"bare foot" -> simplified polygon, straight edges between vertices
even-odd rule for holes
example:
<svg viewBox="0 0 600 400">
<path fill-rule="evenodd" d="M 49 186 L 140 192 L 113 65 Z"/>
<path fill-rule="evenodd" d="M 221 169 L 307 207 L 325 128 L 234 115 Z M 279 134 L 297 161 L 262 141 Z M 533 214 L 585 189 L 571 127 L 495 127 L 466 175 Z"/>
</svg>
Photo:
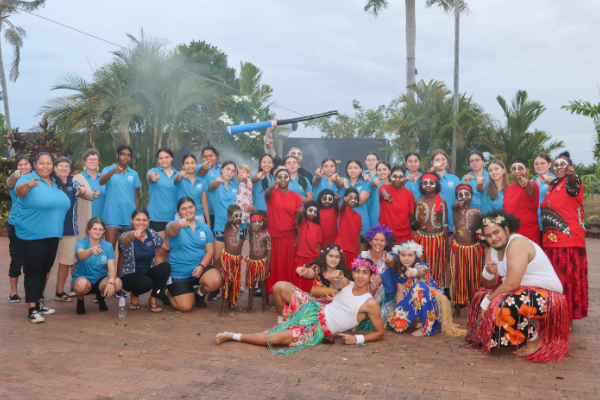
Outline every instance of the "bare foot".
<svg viewBox="0 0 600 400">
<path fill-rule="evenodd" d="M 222 310 L 221 310 L 218 315 L 219 317 L 224 318 L 226 317 L 226 311 Z"/>
<path fill-rule="evenodd" d="M 423 337 L 424 335 L 423 329 L 420 328 L 416 330 L 412 333 L 413 336 L 418 337 Z"/>
<path fill-rule="evenodd" d="M 452 314 L 454 319 L 456 319 L 460 318 L 461 310 L 462 310 L 462 306 L 458 304 L 455 304 L 455 306 L 453 314 Z"/>
<path fill-rule="evenodd" d="M 233 339 L 233 333 L 231 332 L 223 332 L 216 335 L 216 343 L 217 345 L 222 343 Z"/>
<path fill-rule="evenodd" d="M 531 341 L 523 343 L 517 350 L 515 353 L 519 356 L 525 357 L 532 354 L 536 353 L 542 346 L 543 342 L 541 338 L 541 337 L 538 336 L 537 338 Z"/>
<path fill-rule="evenodd" d="M 263 304 L 263 313 L 267 313 L 270 312 L 270 306 L 267 304 Z"/>
<path fill-rule="evenodd" d="M 252 310 L 252 305 L 250 304 L 244 309 L 239 309 L 239 311 L 246 313 L 251 312 Z"/>
</svg>

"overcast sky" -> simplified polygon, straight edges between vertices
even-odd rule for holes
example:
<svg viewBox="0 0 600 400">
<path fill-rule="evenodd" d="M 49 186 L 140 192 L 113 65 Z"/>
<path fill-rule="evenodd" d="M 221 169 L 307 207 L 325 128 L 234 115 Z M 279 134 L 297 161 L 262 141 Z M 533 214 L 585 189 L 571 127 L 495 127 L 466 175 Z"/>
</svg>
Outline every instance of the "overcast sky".
<svg viewBox="0 0 600 400">
<path fill-rule="evenodd" d="M 240 61 L 252 62 L 264 71 L 263 81 L 274 88 L 276 101 L 281 105 L 304 114 L 318 113 L 335 109 L 351 113 L 353 98 L 369 109 L 388 102 L 405 90 L 405 21 L 404 0 L 390 0 L 390 7 L 376 19 L 363 11 L 365 0 L 323 0 L 285 1 L 277 0 L 231 1 L 181 0 L 168 2 L 153 0 L 48 0 L 46 7 L 38 11 L 42 15 L 119 44 L 128 45 L 127 33 L 139 34 L 141 27 L 147 35 L 166 37 L 170 45 L 205 40 L 228 54 L 230 65 L 238 69 Z M 470 0 L 472 14 L 461 21 L 460 91 L 468 93 L 492 115 L 502 121 L 501 110 L 495 99 L 498 94 L 510 100 L 518 89 L 527 90 L 531 99 L 540 100 L 548 109 L 534 126 L 566 142 L 575 162 L 592 163 L 593 124 L 591 119 L 572 115 L 559 108 L 570 100 L 581 99 L 599 103 L 600 59 L 598 52 L 600 33 L 600 2 L 593 0 L 570 2 L 554 0 Z M 13 23 L 22 26 L 28 33 L 21 55 L 21 74 L 17 82 L 8 85 L 12 124 L 26 131 L 37 125 L 39 110 L 47 100 L 60 94 L 49 90 L 59 77 L 71 72 L 89 80 L 92 69 L 110 60 L 115 47 L 31 15 L 21 13 L 13 18 Z M 454 18 L 435 8 L 425 9 L 423 0 L 417 0 L 417 30 L 416 64 L 420 80 L 438 79 L 453 85 L 453 46 Z M 12 58 L 10 48 L 3 42 L 6 69 Z M 288 118 L 296 115 L 278 108 L 278 118 Z M 312 134 L 301 127 L 295 136 Z"/>
</svg>

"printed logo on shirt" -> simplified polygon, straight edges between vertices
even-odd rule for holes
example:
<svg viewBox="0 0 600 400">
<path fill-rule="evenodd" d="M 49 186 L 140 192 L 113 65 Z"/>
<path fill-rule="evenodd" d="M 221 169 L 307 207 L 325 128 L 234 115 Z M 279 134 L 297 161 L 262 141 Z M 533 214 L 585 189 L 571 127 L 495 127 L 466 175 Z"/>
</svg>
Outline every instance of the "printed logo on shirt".
<svg viewBox="0 0 600 400">
<path fill-rule="evenodd" d="M 362 189 L 362 185 L 360 185 L 356 187 L 357 191 L 359 191 L 359 193 Z"/>
<path fill-rule="evenodd" d="M 450 181 L 449 183 L 448 181 L 448 187 L 452 188 L 454 186 L 454 182 Z"/>
<path fill-rule="evenodd" d="M 107 261 L 107 256 L 105 255 L 101 255 L 101 259 L 100 257 L 102 263 L 106 263 Z"/>
<path fill-rule="evenodd" d="M 205 239 L 206 237 L 206 233 L 203 231 L 202 230 L 199 234 L 200 238 Z"/>
<path fill-rule="evenodd" d="M 153 242 L 152 241 L 149 241 L 145 242 L 145 244 L 147 247 L 151 247 L 153 244 Z"/>
<path fill-rule="evenodd" d="M 232 193 L 236 194 L 237 193 L 237 189 L 232 189 Z"/>
<path fill-rule="evenodd" d="M 133 176 L 128 176 L 127 180 L 130 182 L 133 182 L 134 178 Z"/>
<path fill-rule="evenodd" d="M 196 186 L 197 189 L 202 189 L 202 184 L 200 183 L 199 182 Z"/>
<path fill-rule="evenodd" d="M 73 191 L 73 187 L 70 186 L 66 189 L 68 189 L 68 191 Z"/>
</svg>

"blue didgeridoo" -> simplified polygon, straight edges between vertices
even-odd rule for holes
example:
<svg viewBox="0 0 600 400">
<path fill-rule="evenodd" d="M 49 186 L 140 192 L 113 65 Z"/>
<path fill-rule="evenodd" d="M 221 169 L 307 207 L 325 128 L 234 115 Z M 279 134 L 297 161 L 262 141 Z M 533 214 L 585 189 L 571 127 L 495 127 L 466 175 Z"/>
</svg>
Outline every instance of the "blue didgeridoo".
<svg viewBox="0 0 600 400">
<path fill-rule="evenodd" d="M 239 125 L 228 126 L 226 129 L 228 134 L 234 134 L 256 130 L 271 127 L 273 126 L 273 121 L 266 121 L 262 122 Z M 300 117 L 295 118 L 287 119 L 276 120 L 278 126 L 283 125 L 306 121 L 319 118 L 335 115 L 339 115 L 339 111 L 336 110 L 323 113 Z"/>
</svg>

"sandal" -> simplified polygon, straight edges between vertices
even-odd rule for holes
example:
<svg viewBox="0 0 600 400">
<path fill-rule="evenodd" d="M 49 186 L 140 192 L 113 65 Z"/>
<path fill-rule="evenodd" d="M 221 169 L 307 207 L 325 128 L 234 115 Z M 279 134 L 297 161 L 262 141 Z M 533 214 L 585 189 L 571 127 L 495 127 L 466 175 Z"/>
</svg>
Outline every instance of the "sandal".
<svg viewBox="0 0 600 400">
<path fill-rule="evenodd" d="M 136 310 L 140 309 L 140 305 L 137 303 L 130 302 L 129 307 L 130 310 Z"/>
<path fill-rule="evenodd" d="M 63 292 L 59 293 L 55 293 L 55 295 L 54 300 L 67 302 L 71 302 L 73 301 L 72 297 L 65 293 L 66 292 Z"/>
<path fill-rule="evenodd" d="M 149 304 L 148 305 L 148 306 L 151 312 L 155 313 L 159 313 L 163 311 L 164 310 L 157 305 L 153 306 Z"/>
</svg>

